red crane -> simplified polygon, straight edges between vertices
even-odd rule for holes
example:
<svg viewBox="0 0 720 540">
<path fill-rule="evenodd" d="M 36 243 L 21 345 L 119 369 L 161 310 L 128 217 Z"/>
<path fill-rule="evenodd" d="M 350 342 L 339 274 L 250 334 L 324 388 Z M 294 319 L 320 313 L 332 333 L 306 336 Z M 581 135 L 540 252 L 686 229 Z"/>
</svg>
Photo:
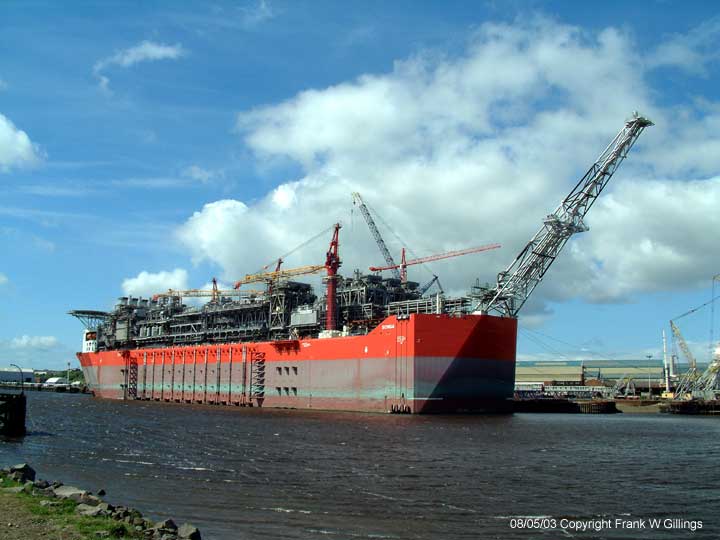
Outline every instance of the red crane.
<svg viewBox="0 0 720 540">
<path fill-rule="evenodd" d="M 341 225 L 337 222 L 334 226 L 334 233 L 326 257 L 325 267 L 327 271 L 326 282 L 327 286 L 326 290 L 327 302 L 326 330 L 336 330 L 336 293 L 337 271 L 341 265 L 338 249 L 339 247 L 339 232 Z"/>
<path fill-rule="evenodd" d="M 370 267 L 369 269 L 374 272 L 399 268 L 402 283 L 407 281 L 407 266 L 417 264 L 474 253 L 496 249 L 502 246 L 499 244 L 489 244 L 482 246 L 452 251 L 440 254 L 428 256 L 407 261 L 405 255 L 405 248 L 402 249 L 401 260 L 400 264 L 381 267 Z"/>
</svg>

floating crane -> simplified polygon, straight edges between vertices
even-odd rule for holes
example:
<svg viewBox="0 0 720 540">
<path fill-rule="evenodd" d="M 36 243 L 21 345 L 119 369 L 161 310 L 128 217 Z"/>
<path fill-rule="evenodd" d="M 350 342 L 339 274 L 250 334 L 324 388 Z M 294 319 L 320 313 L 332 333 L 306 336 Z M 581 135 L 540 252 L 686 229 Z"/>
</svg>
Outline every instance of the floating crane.
<svg viewBox="0 0 720 540">
<path fill-rule="evenodd" d="M 542 227 L 524 248 L 506 270 L 499 272 L 496 285 L 480 288 L 473 295 L 478 300 L 473 313 L 479 314 L 493 312 L 502 316 L 515 317 L 573 234 L 589 230 L 584 221 L 584 217 L 591 207 L 645 128 L 654 124 L 650 121 L 634 112 L 632 119 L 626 122 L 624 127 L 553 213 L 546 217 Z"/>
<path fill-rule="evenodd" d="M 452 251 L 440 254 L 433 255 L 411 260 L 406 260 L 405 252 L 405 248 L 402 249 L 401 260 L 401 264 L 394 264 L 381 267 L 370 267 L 369 269 L 374 272 L 378 271 L 400 269 L 400 278 L 403 283 L 407 282 L 407 266 L 429 262 L 474 253 L 492 250 L 502 247 L 500 244 L 488 244 L 488 245 Z"/>
<path fill-rule="evenodd" d="M 401 279 L 401 274 L 398 268 L 383 239 L 370 213 L 361 196 L 358 192 L 353 192 L 352 195 L 354 204 L 357 204 L 386 262 L 388 269 L 391 269 L 394 279 Z"/>
</svg>

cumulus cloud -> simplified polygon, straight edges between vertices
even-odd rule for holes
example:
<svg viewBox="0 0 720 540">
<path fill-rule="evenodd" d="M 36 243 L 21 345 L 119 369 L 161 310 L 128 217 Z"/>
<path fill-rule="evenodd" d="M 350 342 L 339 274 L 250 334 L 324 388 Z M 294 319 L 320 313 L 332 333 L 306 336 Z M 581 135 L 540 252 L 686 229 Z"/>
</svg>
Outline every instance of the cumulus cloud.
<svg viewBox="0 0 720 540">
<path fill-rule="evenodd" d="M 14 349 L 38 349 L 45 350 L 53 348 L 58 345 L 58 341 L 56 337 L 52 336 L 32 336 L 24 335 L 22 336 L 13 338 L 10 343 L 10 347 Z"/>
<path fill-rule="evenodd" d="M 491 242 L 502 242 L 504 249 L 434 264 L 445 288 L 461 293 L 476 279 L 493 282 L 498 271 L 505 268 L 621 127 L 633 110 L 639 110 L 656 122 L 643 136 L 587 220 L 593 229 L 571 242 L 525 312 L 539 317 L 547 313 L 545 301 L 581 295 L 595 302 L 627 297 L 637 292 L 690 287 L 700 274 L 712 275 L 720 260 L 704 241 L 688 241 L 687 235 L 716 230 L 717 181 L 697 179 L 720 170 L 719 104 L 697 101 L 682 111 L 656 106 L 646 80 L 650 67 L 629 36 L 611 27 L 594 34 L 541 17 L 509 24 L 485 24 L 475 33 L 463 55 L 452 58 L 430 53 L 397 62 L 390 74 L 369 75 L 327 88 L 307 90 L 283 102 L 239 113 L 236 127 L 261 162 L 287 158 L 303 166 L 303 176 L 275 187 L 264 197 L 251 203 L 228 199 L 207 204 L 180 227 L 179 236 L 196 260 L 216 262 L 229 280 L 235 278 L 295 246 L 340 218 L 345 223 L 340 240 L 345 272 L 374 264 L 382 259 L 358 213 L 350 214 L 350 192 L 359 191 L 419 256 Z M 322 263 L 325 245 L 316 243 L 295 254 L 297 264 Z M 386 240 L 397 254 L 402 246 L 385 229 Z M 423 282 L 423 273 L 414 268 L 410 277 Z M 680 111 L 689 122 L 677 121 Z"/>
<path fill-rule="evenodd" d="M 13 167 L 31 166 L 40 161 L 41 157 L 38 149 L 25 132 L 17 128 L 10 119 L 0 113 L 0 172 L 7 172 Z"/>
<path fill-rule="evenodd" d="M 98 79 L 100 87 L 104 90 L 110 92 L 109 86 L 110 80 L 103 72 L 108 68 L 112 66 L 116 66 L 127 68 L 139 63 L 162 60 L 174 60 L 179 58 L 186 54 L 186 50 L 179 44 L 171 45 L 145 40 L 137 45 L 118 51 L 112 56 L 97 61 L 93 68 L 93 72 Z"/>
<path fill-rule="evenodd" d="M 720 17 L 715 17 L 703 23 L 686 34 L 676 34 L 658 46 L 656 50 L 647 57 L 648 65 L 652 67 L 674 67 L 694 73 L 703 75 L 707 73 L 707 67 L 709 63 L 719 59 L 718 48 L 720 44 Z"/>
<path fill-rule="evenodd" d="M 122 283 L 122 288 L 125 295 L 130 296 L 139 296 L 150 297 L 154 294 L 160 293 L 170 289 L 183 290 L 188 288 L 188 272 L 183 269 L 177 268 L 171 271 L 161 271 L 156 273 L 152 273 L 145 271 L 140 272 L 136 277 L 124 279 Z"/>
<path fill-rule="evenodd" d="M 704 180 L 676 181 L 651 180 L 623 182 L 611 193 L 599 200 L 588 220 L 593 229 L 583 241 L 575 243 L 566 261 L 560 264 L 565 296 L 580 294 L 594 301 L 622 301 L 638 293 L 706 286 L 708 279 L 720 265 L 720 261 L 712 234 L 707 232 L 720 230 L 720 216 L 716 215 L 720 204 L 720 176 Z"/>
<path fill-rule="evenodd" d="M 13 360 L 8 360 L 24 368 L 45 369 L 65 369 L 69 362 L 77 366 L 77 361 L 74 354 L 77 349 L 73 347 L 69 347 L 61 342 L 55 336 L 37 336 L 24 335 L 14 338 L 0 341 L 0 357 Z M 77 348 L 81 346 L 81 331 L 77 335 Z"/>
</svg>

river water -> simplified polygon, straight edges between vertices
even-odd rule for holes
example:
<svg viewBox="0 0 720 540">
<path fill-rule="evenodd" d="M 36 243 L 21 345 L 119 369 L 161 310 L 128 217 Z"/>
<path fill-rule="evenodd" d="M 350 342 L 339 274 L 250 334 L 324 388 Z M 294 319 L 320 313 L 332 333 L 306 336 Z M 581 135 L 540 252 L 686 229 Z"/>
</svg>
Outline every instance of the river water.
<svg viewBox="0 0 720 540">
<path fill-rule="evenodd" d="M 75 394 L 29 393 L 29 434 L 22 442 L 0 441 L 0 466 L 28 460 L 42 477 L 93 490 L 106 489 L 108 502 L 133 506 L 150 517 L 192 522 L 201 529 L 205 540 L 263 539 L 402 539 L 667 538 L 720 538 L 720 418 L 653 415 L 609 415 L 517 414 L 513 416 L 406 416 L 232 408 L 102 400 Z M 557 521 L 555 530 L 513 528 L 519 518 L 530 516 Z M 614 520 L 646 520 L 642 529 L 625 529 Z M 558 528 L 562 519 L 565 526 L 590 527 L 586 532 Z M 674 520 L 651 529 L 651 519 Z M 690 530 L 692 521 L 702 521 L 702 529 Z"/>
</svg>

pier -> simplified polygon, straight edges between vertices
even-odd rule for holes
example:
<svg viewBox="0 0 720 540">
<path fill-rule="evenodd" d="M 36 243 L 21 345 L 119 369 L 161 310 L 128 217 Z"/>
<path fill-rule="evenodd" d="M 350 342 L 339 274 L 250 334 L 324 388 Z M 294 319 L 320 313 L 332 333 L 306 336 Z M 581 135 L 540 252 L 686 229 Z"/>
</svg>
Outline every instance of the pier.
<svg viewBox="0 0 720 540">
<path fill-rule="evenodd" d="M 662 404 L 660 408 L 661 412 L 672 414 L 691 415 L 720 415 L 720 400 L 688 400 L 686 401 L 672 401 Z"/>
</svg>

